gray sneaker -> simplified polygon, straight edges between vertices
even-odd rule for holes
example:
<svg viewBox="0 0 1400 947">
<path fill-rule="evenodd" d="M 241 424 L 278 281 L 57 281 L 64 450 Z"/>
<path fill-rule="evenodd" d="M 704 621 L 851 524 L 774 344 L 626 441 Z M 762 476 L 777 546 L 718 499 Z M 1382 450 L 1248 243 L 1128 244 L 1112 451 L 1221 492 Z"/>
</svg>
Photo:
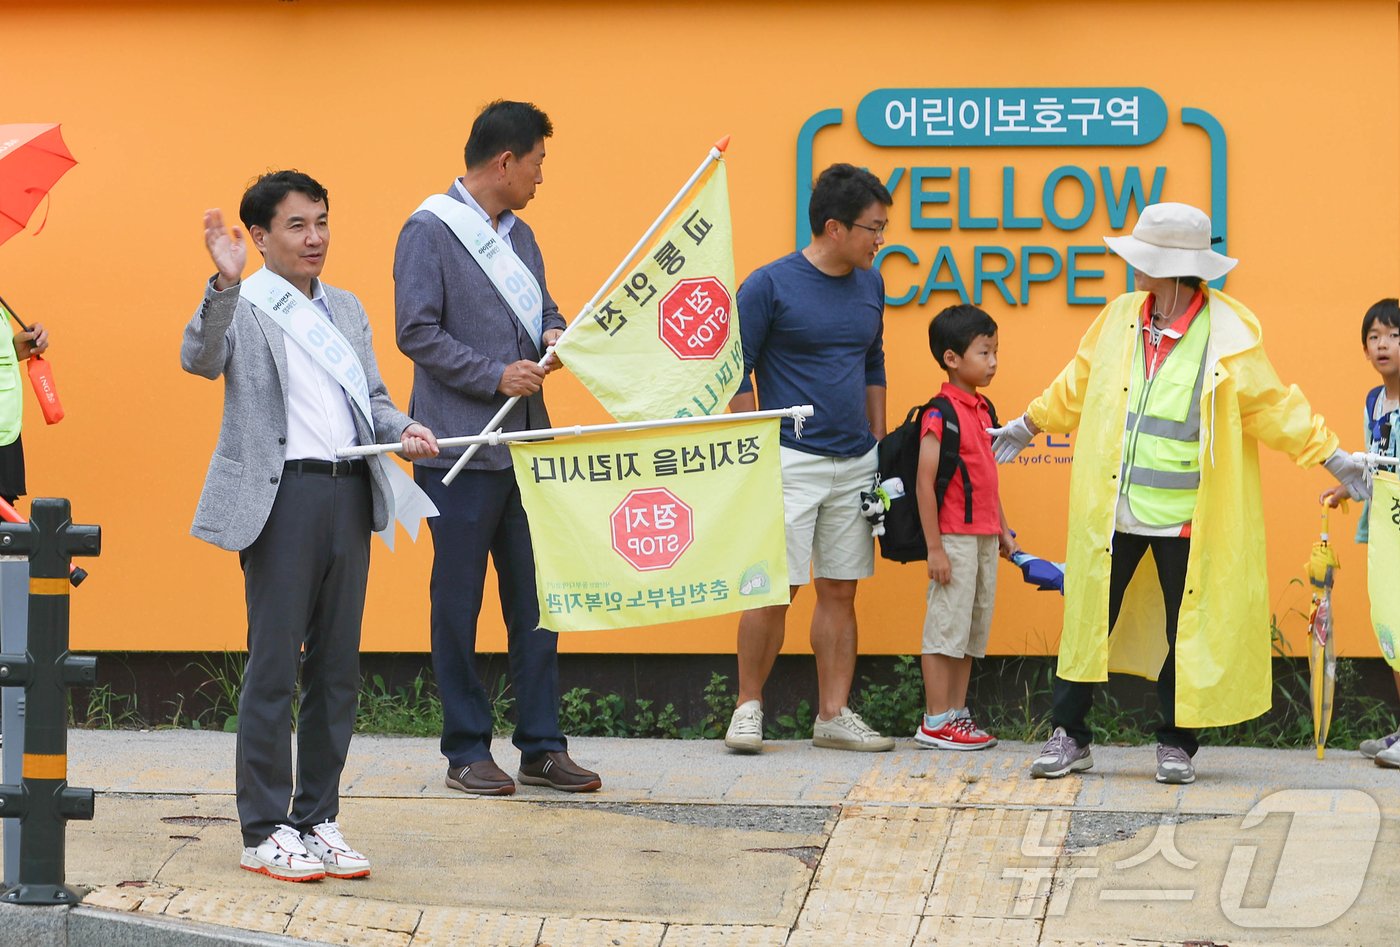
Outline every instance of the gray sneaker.
<svg viewBox="0 0 1400 947">
<path fill-rule="evenodd" d="M 1362 741 L 1359 746 L 1359 751 L 1363 757 L 1373 759 L 1382 751 L 1390 749 L 1400 738 L 1400 731 L 1379 738 Z"/>
<path fill-rule="evenodd" d="M 1156 781 L 1165 784 L 1188 784 L 1194 782 L 1196 777 L 1193 763 L 1186 751 L 1178 747 L 1162 745 L 1158 744 L 1157 749 L 1157 762 Z"/>
<path fill-rule="evenodd" d="M 882 735 L 865 723 L 860 716 L 843 706 L 838 715 L 828 720 L 817 719 L 814 723 L 812 744 L 817 747 L 870 752 L 880 752 L 892 750 L 895 744 L 893 738 Z"/>
<path fill-rule="evenodd" d="M 1086 746 L 1081 747 L 1063 728 L 1057 727 L 1037 758 L 1033 762 L 1030 770 L 1032 778 L 1059 778 L 1074 772 L 1084 771 L 1092 768 L 1093 764 L 1090 748 Z"/>
</svg>

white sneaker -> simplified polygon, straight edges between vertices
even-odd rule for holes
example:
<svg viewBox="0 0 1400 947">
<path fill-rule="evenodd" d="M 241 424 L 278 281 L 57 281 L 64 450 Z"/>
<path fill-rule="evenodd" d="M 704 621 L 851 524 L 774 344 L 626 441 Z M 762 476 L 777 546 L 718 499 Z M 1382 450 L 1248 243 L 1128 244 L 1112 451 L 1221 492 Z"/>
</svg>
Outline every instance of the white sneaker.
<svg viewBox="0 0 1400 947">
<path fill-rule="evenodd" d="M 312 831 L 301 836 L 301 840 L 310 856 L 321 860 L 326 875 L 343 879 L 366 877 L 370 875 L 370 863 L 367 857 L 352 849 L 345 841 L 336 821 L 326 821 L 314 827 Z"/>
<path fill-rule="evenodd" d="M 312 881 L 322 879 L 326 872 L 322 860 L 309 854 L 298 833 L 292 826 L 279 824 L 273 833 L 256 847 L 245 847 L 239 863 L 243 869 L 267 875 L 275 879 L 292 882 Z"/>
<path fill-rule="evenodd" d="M 1396 743 L 1391 746 L 1376 753 L 1373 759 L 1376 764 L 1383 767 L 1394 768 L 1400 768 L 1400 743 Z"/>
<path fill-rule="evenodd" d="M 759 700 L 750 700 L 738 706 L 733 713 L 724 741 L 725 745 L 732 750 L 745 753 L 757 753 L 763 750 L 763 714 Z"/>
<path fill-rule="evenodd" d="M 894 738 L 881 735 L 847 707 L 842 707 L 838 715 L 828 720 L 816 719 L 813 730 L 813 745 L 817 747 L 870 752 L 888 751 L 894 748 Z"/>
</svg>

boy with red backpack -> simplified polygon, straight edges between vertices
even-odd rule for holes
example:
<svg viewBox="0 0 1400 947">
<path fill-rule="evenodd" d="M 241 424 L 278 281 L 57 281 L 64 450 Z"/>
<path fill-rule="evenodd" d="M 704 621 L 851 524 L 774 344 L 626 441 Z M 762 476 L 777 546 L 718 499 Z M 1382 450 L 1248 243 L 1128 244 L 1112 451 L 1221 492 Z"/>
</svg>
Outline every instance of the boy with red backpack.
<svg viewBox="0 0 1400 947">
<path fill-rule="evenodd" d="M 928 587 L 921 660 L 927 709 L 915 738 L 920 747 L 975 751 L 993 746 L 997 739 L 977 726 L 965 704 L 973 657 L 985 657 L 993 611 L 998 553 L 1008 559 L 1019 550 L 999 499 L 997 468 L 987 429 L 996 425 L 994 408 L 977 390 L 989 385 L 997 370 L 997 325 L 986 312 L 967 304 L 948 307 L 936 315 L 929 325 L 930 350 L 949 378 L 922 413 L 915 490 L 927 553 Z"/>
</svg>

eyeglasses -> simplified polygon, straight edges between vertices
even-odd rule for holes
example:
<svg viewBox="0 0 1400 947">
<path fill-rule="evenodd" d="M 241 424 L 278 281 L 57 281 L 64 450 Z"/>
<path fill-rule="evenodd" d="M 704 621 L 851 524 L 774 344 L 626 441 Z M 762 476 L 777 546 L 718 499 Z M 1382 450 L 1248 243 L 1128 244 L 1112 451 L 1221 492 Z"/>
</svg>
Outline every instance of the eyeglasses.
<svg viewBox="0 0 1400 947">
<path fill-rule="evenodd" d="M 876 227 L 853 222 L 848 226 L 859 228 L 875 234 L 878 236 L 883 236 L 886 230 L 887 224 L 882 224 Z"/>
</svg>

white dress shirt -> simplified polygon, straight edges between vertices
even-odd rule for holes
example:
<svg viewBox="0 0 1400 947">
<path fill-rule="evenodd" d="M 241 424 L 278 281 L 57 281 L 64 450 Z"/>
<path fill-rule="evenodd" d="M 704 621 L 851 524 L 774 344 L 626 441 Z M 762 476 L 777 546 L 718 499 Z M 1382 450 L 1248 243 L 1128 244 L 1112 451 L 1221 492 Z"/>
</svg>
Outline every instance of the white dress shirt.
<svg viewBox="0 0 1400 947">
<path fill-rule="evenodd" d="M 358 440 L 353 421 L 351 404 L 345 391 L 296 341 L 284 337 L 287 360 L 288 431 L 285 460 L 308 459 L 337 460 L 336 449 L 358 445 Z M 331 321 L 323 285 L 315 279 L 311 298 L 324 318 Z"/>
</svg>

